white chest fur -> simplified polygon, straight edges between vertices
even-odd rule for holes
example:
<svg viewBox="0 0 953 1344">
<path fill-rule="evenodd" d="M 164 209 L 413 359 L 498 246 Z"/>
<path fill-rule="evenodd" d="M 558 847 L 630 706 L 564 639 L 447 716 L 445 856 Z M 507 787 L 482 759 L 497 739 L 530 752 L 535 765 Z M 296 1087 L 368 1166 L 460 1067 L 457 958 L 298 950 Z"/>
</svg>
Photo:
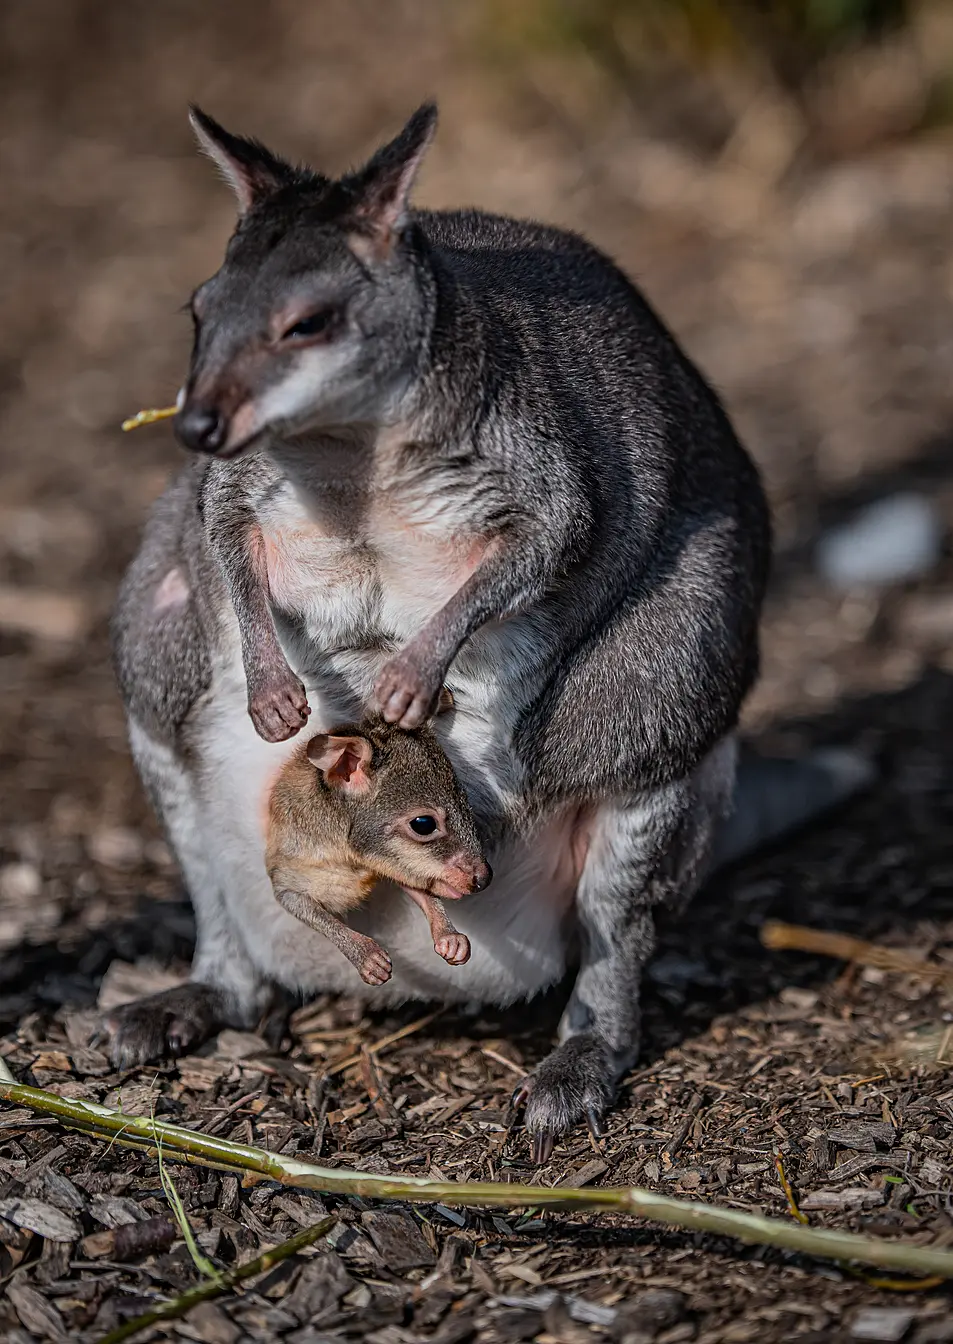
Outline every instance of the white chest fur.
<svg viewBox="0 0 953 1344">
<path fill-rule="evenodd" d="M 336 441 L 326 449 L 317 445 L 310 460 L 300 449 L 281 463 L 287 472 L 284 482 L 259 510 L 274 605 L 305 622 L 311 639 L 326 648 L 361 647 L 381 638 L 404 642 L 447 601 L 477 567 L 485 547 L 465 479 L 450 466 L 429 458 L 418 463 L 402 432 L 379 433 L 372 445 L 355 444 L 350 461 Z"/>
</svg>

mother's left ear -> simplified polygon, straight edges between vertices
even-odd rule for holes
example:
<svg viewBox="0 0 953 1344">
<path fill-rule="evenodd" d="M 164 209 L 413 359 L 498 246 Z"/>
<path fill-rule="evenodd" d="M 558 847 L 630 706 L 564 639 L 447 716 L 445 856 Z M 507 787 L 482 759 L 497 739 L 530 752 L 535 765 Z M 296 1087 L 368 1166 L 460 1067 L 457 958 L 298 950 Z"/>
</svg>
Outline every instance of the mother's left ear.
<svg viewBox="0 0 953 1344">
<path fill-rule="evenodd" d="M 423 105 L 413 114 L 397 137 L 377 151 L 363 168 L 343 178 L 341 184 L 355 200 L 348 213 L 355 226 L 355 235 L 351 243 L 356 252 L 371 250 L 378 259 L 386 255 L 406 221 L 410 193 L 420 165 L 435 133 L 437 118 L 437 106 L 431 102 Z"/>
</svg>

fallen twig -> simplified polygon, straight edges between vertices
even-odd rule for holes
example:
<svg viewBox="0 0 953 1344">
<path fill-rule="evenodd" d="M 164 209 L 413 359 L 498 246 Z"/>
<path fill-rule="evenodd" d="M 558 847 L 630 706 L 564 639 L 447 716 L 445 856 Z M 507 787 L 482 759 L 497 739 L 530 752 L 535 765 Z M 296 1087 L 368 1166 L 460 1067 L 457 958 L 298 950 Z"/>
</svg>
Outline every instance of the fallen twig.
<svg viewBox="0 0 953 1344">
<path fill-rule="evenodd" d="M 263 1252 L 256 1258 L 204 1282 L 173 1299 L 163 1302 L 118 1326 L 100 1339 L 99 1344 L 117 1344 L 160 1322 L 181 1318 L 200 1303 L 223 1294 L 242 1281 L 258 1276 L 319 1239 L 333 1227 L 336 1220 L 331 1216 L 308 1228 L 304 1229 L 285 1241 Z"/>
<path fill-rule="evenodd" d="M 945 1282 L 943 1276 L 933 1276 L 925 1278 L 902 1280 L 867 1274 L 855 1269 L 849 1269 L 850 1273 L 868 1286 L 886 1291 L 899 1292 L 913 1292 L 928 1291 L 940 1286 Z"/>
<path fill-rule="evenodd" d="M 366 1050 L 362 1052 L 360 1064 L 361 1075 L 367 1092 L 369 1102 L 380 1119 L 384 1122 L 388 1122 L 394 1119 L 394 1112 L 385 1086 L 381 1078 L 375 1057 Z"/>
<path fill-rule="evenodd" d="M 520 1065 L 498 1052 L 486 1046 L 481 1046 L 481 1052 L 482 1054 L 508 1069 L 521 1078 L 526 1077 L 526 1069 Z"/>
<path fill-rule="evenodd" d="M 670 1141 L 662 1149 L 661 1155 L 664 1165 L 670 1168 L 673 1160 L 685 1141 L 705 1100 L 704 1091 L 700 1091 L 693 1096 L 680 1125 Z"/>
<path fill-rule="evenodd" d="M 786 1199 L 789 1213 L 799 1224 L 808 1225 L 809 1221 L 807 1217 L 798 1206 L 793 1190 L 786 1174 L 780 1149 L 775 1150 L 775 1166 L 781 1187 Z"/>
<path fill-rule="evenodd" d="M 777 921 L 767 921 L 761 928 L 760 936 L 763 945 L 773 950 L 796 950 L 815 953 L 886 970 L 915 974 L 934 979 L 953 979 L 953 966 L 939 965 L 902 951 L 884 947 L 850 936 Z"/>
<path fill-rule="evenodd" d="M 908 1273 L 953 1278 L 953 1250 L 912 1245 L 849 1233 L 809 1227 L 731 1209 L 669 1197 L 638 1187 L 580 1188 L 431 1180 L 423 1177 L 377 1175 L 340 1168 L 331 1169 L 144 1117 L 129 1116 L 93 1102 L 67 1099 L 41 1089 L 0 1080 L 0 1099 L 55 1116 L 72 1128 L 156 1155 L 156 1145 L 160 1140 L 166 1159 L 244 1173 L 246 1181 L 263 1179 L 320 1192 L 478 1208 L 497 1207 L 543 1207 L 617 1211 L 683 1229 L 733 1237 L 749 1244 L 770 1245 L 817 1257 L 869 1265 Z"/>
<path fill-rule="evenodd" d="M 374 1056 L 384 1049 L 429 1025 L 443 1010 L 437 1009 L 377 1041 L 363 1047 L 355 1053 L 336 1063 L 325 1072 L 328 1077 L 360 1065 L 364 1053 Z"/>
</svg>

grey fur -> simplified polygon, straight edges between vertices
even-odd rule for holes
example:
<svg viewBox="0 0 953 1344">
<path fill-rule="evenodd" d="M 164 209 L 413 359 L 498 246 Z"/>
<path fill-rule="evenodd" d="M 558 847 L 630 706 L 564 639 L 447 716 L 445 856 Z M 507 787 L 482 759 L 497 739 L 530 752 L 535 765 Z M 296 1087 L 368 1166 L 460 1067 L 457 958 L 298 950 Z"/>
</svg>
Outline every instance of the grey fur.
<svg viewBox="0 0 953 1344">
<path fill-rule="evenodd" d="M 529 1090 L 527 1123 L 543 1147 L 578 1119 L 600 1114 L 637 1049 L 640 971 L 653 946 L 653 907 L 687 901 L 708 868 L 732 787 L 735 721 L 757 669 L 757 625 L 770 554 L 767 510 L 756 472 L 712 391 L 629 281 L 589 243 L 564 231 L 475 212 L 411 212 L 406 195 L 434 122 L 425 108 L 360 172 L 336 182 L 288 165 L 196 114 L 203 139 L 236 187 L 243 214 L 221 270 L 196 293 L 197 336 L 178 427 L 185 443 L 220 457 L 184 473 L 157 509 L 122 594 L 115 630 L 117 660 L 142 772 L 181 859 L 202 929 L 195 978 L 245 996 L 239 1010 L 247 1017 L 273 977 L 307 991 L 336 984 L 319 948 L 262 915 L 267 890 L 254 811 L 285 748 L 259 749 L 236 717 L 248 681 L 304 685 L 320 726 L 375 700 L 393 722 L 419 723 L 447 680 L 459 709 L 440 736 L 495 852 L 496 883 L 469 919 L 474 959 L 437 984 L 399 937 L 389 998 L 418 994 L 507 1002 L 554 982 L 579 934 L 582 966 L 556 1049 Z M 169 567 L 187 572 L 192 597 L 173 625 L 152 617 L 156 580 Z M 555 890 L 575 861 L 568 921 Z M 233 739 L 246 754 L 248 782 L 227 765 Z M 267 738 L 298 730 L 279 707 Z M 368 926 L 397 917 L 383 903 L 368 914 Z M 180 764 L 177 777 L 155 765 L 167 749 Z M 546 844 L 554 844 L 552 891 L 547 897 Z M 182 856 L 193 839 L 206 858 L 191 862 Z M 143 1058 L 154 1041 L 138 1027 Z"/>
</svg>

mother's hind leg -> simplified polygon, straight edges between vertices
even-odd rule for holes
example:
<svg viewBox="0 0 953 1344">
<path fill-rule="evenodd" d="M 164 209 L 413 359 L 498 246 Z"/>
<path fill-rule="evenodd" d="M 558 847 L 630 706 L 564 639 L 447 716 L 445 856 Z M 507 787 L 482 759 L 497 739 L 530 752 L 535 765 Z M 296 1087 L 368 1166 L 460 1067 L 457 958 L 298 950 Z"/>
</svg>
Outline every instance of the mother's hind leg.
<svg viewBox="0 0 953 1344">
<path fill-rule="evenodd" d="M 655 948 L 655 907 L 683 905 L 696 890 L 708 868 L 716 830 L 731 797 L 736 755 L 734 740 L 728 738 L 711 752 L 691 777 L 634 798 L 606 802 L 598 808 L 577 894 L 577 911 L 582 938 L 580 970 L 560 1025 L 560 1044 L 520 1089 L 526 1101 L 526 1126 L 533 1138 L 535 1160 L 546 1161 L 557 1137 L 583 1118 L 595 1129 L 611 1100 L 620 1077 L 636 1060 L 640 1042 L 640 987 L 643 967 Z"/>
<path fill-rule="evenodd" d="M 245 1029 L 256 1025 L 271 999 L 271 989 L 250 959 L 239 929 L 231 915 L 213 863 L 212 839 L 203 823 L 203 809 L 187 771 L 171 747 L 156 742 L 133 723 L 129 732 L 137 766 L 183 874 L 196 916 L 197 944 L 188 983 L 126 1004 L 108 1014 L 103 1023 L 115 1067 L 128 1068 L 154 1059 L 187 1053 L 226 1025 Z"/>
</svg>

